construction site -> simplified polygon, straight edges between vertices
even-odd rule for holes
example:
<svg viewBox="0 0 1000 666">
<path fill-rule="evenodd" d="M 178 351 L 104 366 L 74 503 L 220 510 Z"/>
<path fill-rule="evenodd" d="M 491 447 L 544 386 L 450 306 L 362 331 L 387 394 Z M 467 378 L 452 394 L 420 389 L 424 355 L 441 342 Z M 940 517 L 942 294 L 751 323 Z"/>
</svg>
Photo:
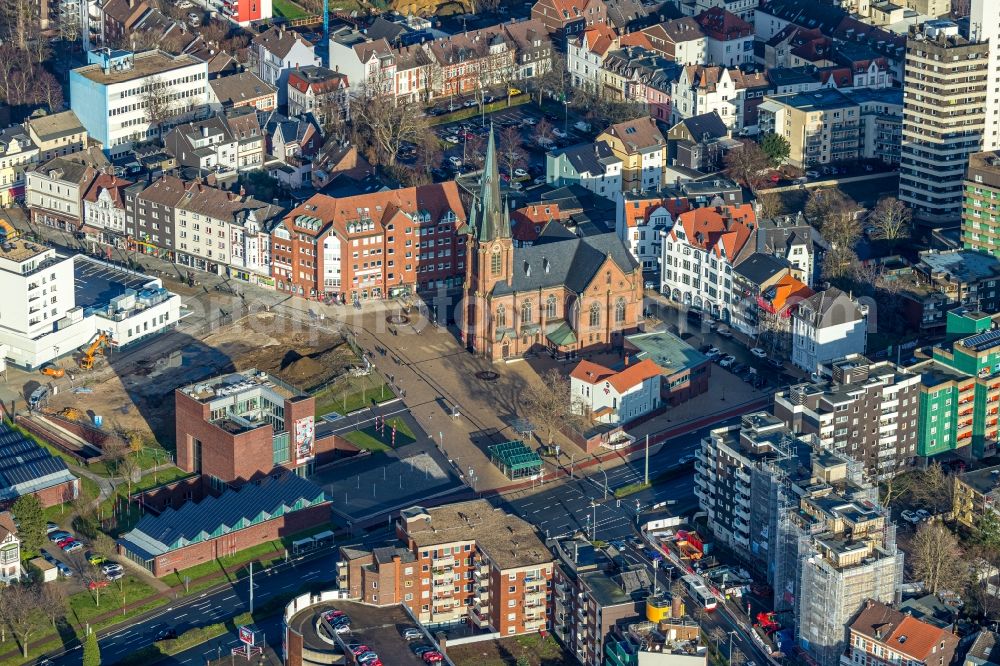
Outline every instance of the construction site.
<svg viewBox="0 0 1000 666">
<path fill-rule="evenodd" d="M 198 339 L 177 329 L 157 342 L 155 352 L 130 354 L 127 350 L 119 353 L 103 335 L 69 358 L 65 357 L 33 374 L 37 386 L 27 398 L 41 389 L 46 395 L 34 404 L 41 412 L 113 431 L 134 432 L 169 449 L 173 449 L 174 409 L 173 388 L 230 372 L 258 368 L 305 392 L 327 385 L 356 368 L 364 368 L 364 362 L 343 334 L 314 322 L 303 322 L 280 314 L 267 312 L 251 314 L 221 327 Z M 51 383 L 57 390 L 48 390 Z"/>
</svg>

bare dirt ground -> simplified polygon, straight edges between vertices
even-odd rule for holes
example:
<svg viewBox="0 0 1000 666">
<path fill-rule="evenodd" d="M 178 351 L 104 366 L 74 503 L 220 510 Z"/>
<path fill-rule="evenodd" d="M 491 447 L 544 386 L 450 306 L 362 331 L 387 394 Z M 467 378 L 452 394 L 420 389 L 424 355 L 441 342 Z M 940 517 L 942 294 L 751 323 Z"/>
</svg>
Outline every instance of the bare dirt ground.
<svg viewBox="0 0 1000 666">
<path fill-rule="evenodd" d="M 216 329 L 200 339 L 176 331 L 168 334 L 178 339 L 171 345 L 172 351 L 137 356 L 130 354 L 127 361 L 119 361 L 116 354 L 100 360 L 93 372 L 73 371 L 75 380 L 61 379 L 59 393 L 50 399 L 46 411 L 57 413 L 69 406 L 82 413 L 81 420 L 92 423 L 94 415 L 101 415 L 107 427 L 133 430 L 169 448 L 174 444 L 174 389 L 218 375 L 253 368 L 271 373 L 290 384 L 305 391 L 329 382 L 361 362 L 331 322 L 301 322 L 270 312 L 253 314 Z"/>
</svg>

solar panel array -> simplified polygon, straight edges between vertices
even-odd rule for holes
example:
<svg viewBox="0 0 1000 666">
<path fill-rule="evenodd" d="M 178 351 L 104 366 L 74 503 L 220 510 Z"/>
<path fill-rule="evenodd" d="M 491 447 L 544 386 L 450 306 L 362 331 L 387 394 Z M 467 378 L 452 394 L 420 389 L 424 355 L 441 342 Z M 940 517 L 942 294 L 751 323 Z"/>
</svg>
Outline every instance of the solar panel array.
<svg viewBox="0 0 1000 666">
<path fill-rule="evenodd" d="M 16 491 L 18 486 L 28 486 L 43 478 L 59 476 L 52 485 L 66 481 L 72 478 L 64 461 L 52 455 L 49 451 L 5 425 L 0 424 L 0 489 Z"/>
<path fill-rule="evenodd" d="M 994 329 L 975 335 L 971 336 L 962 340 L 962 345 L 973 350 L 978 352 L 991 348 L 1000 344 L 1000 329 Z"/>
</svg>

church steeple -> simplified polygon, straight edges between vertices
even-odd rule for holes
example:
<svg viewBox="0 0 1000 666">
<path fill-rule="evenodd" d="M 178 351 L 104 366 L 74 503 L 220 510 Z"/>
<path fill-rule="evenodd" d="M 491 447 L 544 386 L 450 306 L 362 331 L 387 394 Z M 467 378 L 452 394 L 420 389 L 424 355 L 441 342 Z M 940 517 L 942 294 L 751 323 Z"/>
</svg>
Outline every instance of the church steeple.
<svg viewBox="0 0 1000 666">
<path fill-rule="evenodd" d="M 483 172 L 481 178 L 480 191 L 473 203 L 472 222 L 478 241 L 483 242 L 489 242 L 497 239 L 510 237 L 510 228 L 509 213 L 500 193 L 500 183 L 495 144 L 494 132 L 491 124 Z"/>
</svg>

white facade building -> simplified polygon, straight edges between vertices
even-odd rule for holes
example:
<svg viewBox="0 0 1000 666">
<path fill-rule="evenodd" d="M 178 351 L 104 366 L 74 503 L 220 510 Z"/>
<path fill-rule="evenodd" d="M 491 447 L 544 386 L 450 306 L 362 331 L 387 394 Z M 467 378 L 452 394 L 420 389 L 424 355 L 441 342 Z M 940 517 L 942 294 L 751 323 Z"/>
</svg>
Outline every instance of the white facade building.
<svg viewBox="0 0 1000 666">
<path fill-rule="evenodd" d="M 287 103 L 287 84 L 289 73 L 293 68 L 311 65 L 321 65 L 320 59 L 316 54 L 314 46 L 303 38 L 295 31 L 287 30 L 282 26 L 275 26 L 253 38 L 250 47 L 256 63 L 256 73 L 259 78 L 277 89 L 279 106 Z M 330 57 L 332 62 L 341 62 L 334 59 L 335 55 L 331 50 Z"/>
<path fill-rule="evenodd" d="M 673 226 L 674 216 L 669 209 L 671 201 L 687 201 L 679 198 L 675 199 L 676 193 L 652 194 L 636 194 L 626 193 L 616 207 L 616 232 L 633 256 L 642 266 L 644 272 L 657 271 L 662 259 L 662 240 Z"/>
<path fill-rule="evenodd" d="M 714 208 L 698 208 L 681 214 L 662 240 L 661 292 L 676 302 L 705 311 L 727 323 L 732 321 L 734 305 L 740 300 L 733 295 L 733 268 L 740 260 L 754 252 L 755 216 L 750 205 Z"/>
<path fill-rule="evenodd" d="M 571 372 L 571 398 L 575 412 L 591 418 L 597 422 L 607 424 L 627 423 L 660 407 L 661 369 L 649 358 L 617 372 L 590 361 L 583 361 Z"/>
<path fill-rule="evenodd" d="M 617 46 L 618 40 L 614 32 L 608 25 L 601 23 L 590 27 L 578 36 L 568 40 L 566 62 L 572 86 L 593 91 L 597 90 L 599 84 L 601 67 L 608 52 Z"/>
<path fill-rule="evenodd" d="M 37 368 L 57 358 L 71 354 L 103 332 L 109 334 L 114 346 L 124 346 L 175 325 L 180 318 L 180 297 L 162 288 L 160 280 L 125 272 L 82 256 L 68 257 L 60 255 L 53 249 L 24 241 L 10 235 L 0 249 L 0 293 L 4 294 L 4 307 L 0 309 L 0 348 L 6 347 L 6 361 L 27 368 Z M 122 294 L 109 300 L 96 293 L 88 303 L 77 303 L 75 292 L 77 264 L 100 266 L 111 272 L 108 279 L 120 283 Z"/>
<path fill-rule="evenodd" d="M 792 363 L 807 372 L 816 372 L 822 365 L 851 354 L 864 354 L 866 346 L 867 324 L 867 308 L 859 305 L 840 289 L 831 288 L 802 301 L 792 315 Z"/>
<path fill-rule="evenodd" d="M 546 153 L 546 182 L 554 186 L 579 185 L 600 196 L 613 201 L 620 201 L 622 194 L 622 160 L 613 154 L 607 144 L 599 141 L 592 144 L 582 144 Z"/>
<path fill-rule="evenodd" d="M 986 99 L 985 108 L 986 126 L 983 134 L 982 151 L 994 151 L 1000 149 L 1000 11 L 995 0 L 971 0 L 970 28 L 973 32 L 973 41 L 989 41 L 990 47 L 988 61 L 988 84 L 986 88 Z"/>
<path fill-rule="evenodd" d="M 691 66 L 683 68 L 678 81 L 672 84 L 672 125 L 684 119 L 714 112 L 718 114 L 727 128 L 731 129 L 738 126 L 739 118 L 736 112 L 738 92 L 728 70 L 718 66 Z"/>
<path fill-rule="evenodd" d="M 20 579 L 24 573 L 21 564 L 21 541 L 17 533 L 17 527 L 12 514 L 8 511 L 0 512 L 0 582 L 9 584 Z"/>
<path fill-rule="evenodd" d="M 89 53 L 89 65 L 70 71 L 70 105 L 91 138 L 101 143 L 105 152 L 115 157 L 131 151 L 133 144 L 161 134 L 166 129 L 193 116 L 206 102 L 207 78 L 207 63 L 189 55 L 173 56 L 157 50 L 134 54 L 128 51 L 103 50 Z M 165 116 L 159 126 L 151 121 L 149 110 L 150 88 L 162 99 L 161 111 Z"/>
</svg>

